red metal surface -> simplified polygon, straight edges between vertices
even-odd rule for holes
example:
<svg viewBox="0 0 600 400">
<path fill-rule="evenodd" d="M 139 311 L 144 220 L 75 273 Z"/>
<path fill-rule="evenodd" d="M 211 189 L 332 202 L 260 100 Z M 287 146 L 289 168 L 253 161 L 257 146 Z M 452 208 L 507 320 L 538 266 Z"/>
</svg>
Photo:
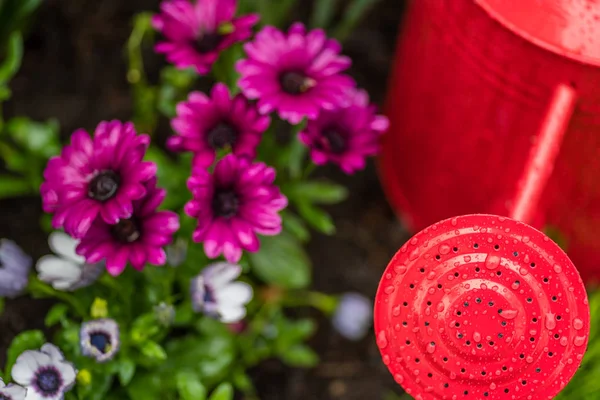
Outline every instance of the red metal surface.
<svg viewBox="0 0 600 400">
<path fill-rule="evenodd" d="M 403 24 L 387 107 L 392 127 L 383 140 L 383 151 L 379 161 L 382 183 L 390 201 L 409 226 L 416 231 L 447 217 L 480 212 L 507 215 L 513 207 L 530 153 L 551 105 L 554 91 L 559 84 L 574 85 L 577 96 L 577 102 L 555 165 L 531 222 L 536 227 L 549 227 L 560 232 L 566 241 L 567 251 L 587 282 L 600 279 L 600 120 L 600 70 L 594 60 L 600 51 L 595 42 L 578 53 L 571 48 L 558 52 L 558 37 L 583 39 L 592 28 L 600 26 L 600 21 L 587 17 L 597 15 L 600 1 L 573 1 L 574 6 L 587 5 L 591 11 L 580 20 L 581 35 L 573 33 L 581 12 L 548 24 L 555 30 L 555 41 L 548 36 L 532 41 L 539 24 L 527 25 L 522 14 L 507 12 L 510 5 L 521 4 L 529 14 L 533 4 L 560 2 L 508 1 L 503 9 L 500 1 L 487 1 L 485 10 L 474 1 L 418 0 L 412 1 Z M 549 19 L 549 10 L 560 16 L 565 7 L 545 8 L 544 18 Z M 517 18 L 517 22 L 507 29 L 509 18 Z"/>
<path fill-rule="evenodd" d="M 482 214 L 463 216 L 439 222 L 418 233 L 397 252 L 385 271 L 376 294 L 375 313 L 375 333 L 383 360 L 398 383 L 417 400 L 444 399 L 552 399 L 569 381 L 577 369 L 585 351 L 589 334 L 589 311 L 586 292 L 577 270 L 564 252 L 543 234 L 530 226 L 507 218 Z"/>
</svg>

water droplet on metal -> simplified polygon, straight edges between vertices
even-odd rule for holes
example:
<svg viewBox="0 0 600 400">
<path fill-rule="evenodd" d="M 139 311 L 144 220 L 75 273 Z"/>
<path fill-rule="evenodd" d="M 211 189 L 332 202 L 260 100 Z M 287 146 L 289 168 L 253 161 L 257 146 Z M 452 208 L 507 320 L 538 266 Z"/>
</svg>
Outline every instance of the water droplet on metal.
<svg viewBox="0 0 600 400">
<path fill-rule="evenodd" d="M 444 303 L 440 302 L 441 303 L 438 303 L 436 308 L 438 312 L 440 312 L 444 311 L 445 307 Z"/>
<path fill-rule="evenodd" d="M 385 331 L 380 331 L 377 337 L 377 343 L 378 347 L 382 349 L 388 346 L 388 342 Z"/>
<path fill-rule="evenodd" d="M 576 336 L 573 341 L 574 345 L 578 347 L 582 346 L 585 342 L 586 340 L 586 336 Z"/>
<path fill-rule="evenodd" d="M 390 294 L 394 292 L 395 290 L 395 286 L 391 285 L 389 286 L 387 286 L 384 290 L 384 291 L 386 294 Z"/>
<path fill-rule="evenodd" d="M 404 377 L 400 374 L 395 374 L 394 377 L 395 381 L 399 384 L 402 384 L 404 381 Z"/>
<path fill-rule="evenodd" d="M 433 343 L 429 343 L 426 348 L 427 353 L 432 354 L 435 352 L 435 344 Z"/>
<path fill-rule="evenodd" d="M 581 330 L 582 329 L 584 324 L 582 320 L 579 318 L 575 318 L 573 321 L 573 325 L 574 329 L 579 330 Z"/>
<path fill-rule="evenodd" d="M 500 264 L 501 258 L 495 255 L 488 254 L 485 261 L 485 265 L 488 269 L 492 270 L 497 268 Z"/>
<path fill-rule="evenodd" d="M 385 365 L 389 365 L 390 363 L 390 357 L 388 355 L 384 355 L 382 358 L 383 362 Z"/>
<path fill-rule="evenodd" d="M 512 320 L 513 319 L 517 316 L 518 312 L 518 310 L 502 310 L 502 311 L 499 315 L 503 318 L 508 320 Z"/>
<path fill-rule="evenodd" d="M 481 340 L 481 334 L 478 332 L 474 332 L 473 335 L 473 340 L 476 342 L 480 342 Z"/>
<path fill-rule="evenodd" d="M 397 265 L 395 266 L 394 267 L 394 271 L 399 274 L 401 275 L 406 273 L 407 269 L 408 268 L 404 265 Z"/>
<path fill-rule="evenodd" d="M 449 245 L 443 244 L 439 246 L 438 250 L 440 254 L 445 255 L 449 253 L 451 249 Z"/>
<path fill-rule="evenodd" d="M 545 326 L 547 329 L 552 330 L 556 328 L 556 325 L 555 314 L 551 313 L 547 313 L 545 317 Z"/>
<path fill-rule="evenodd" d="M 568 338 L 564 336 L 560 338 L 560 344 L 563 346 L 567 346 L 568 342 Z"/>
<path fill-rule="evenodd" d="M 556 273 L 558 274 L 562 272 L 562 267 L 560 266 L 561 265 L 555 264 L 553 268 L 555 272 Z"/>
</svg>

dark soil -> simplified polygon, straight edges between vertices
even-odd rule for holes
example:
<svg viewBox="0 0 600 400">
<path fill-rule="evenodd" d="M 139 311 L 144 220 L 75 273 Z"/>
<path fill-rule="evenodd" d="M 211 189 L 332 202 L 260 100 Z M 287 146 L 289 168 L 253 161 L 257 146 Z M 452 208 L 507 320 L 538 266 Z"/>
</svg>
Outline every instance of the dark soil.
<svg viewBox="0 0 600 400">
<path fill-rule="evenodd" d="M 8 116 L 25 115 L 38 120 L 57 118 L 65 136 L 78 127 L 93 128 L 101 120 L 130 118 L 132 111 L 129 89 L 125 76 L 124 44 L 130 32 L 132 15 L 143 10 L 157 10 L 159 0 L 114 0 L 92 1 L 70 0 L 45 0 L 27 40 L 23 67 L 12 83 L 13 97 L 5 109 Z M 314 236 L 309 249 L 314 262 L 314 285 L 317 290 L 333 293 L 357 291 L 373 298 L 381 274 L 390 258 L 407 238 L 407 234 L 398 223 L 383 196 L 374 166 L 370 165 L 366 170 L 348 178 L 331 167 L 322 173 L 351 187 L 351 198 L 343 204 L 330 209 L 338 227 L 338 234 L 332 237 Z M 384 399 L 388 392 L 401 393 L 382 363 L 372 334 L 358 343 L 347 341 L 332 330 L 327 320 L 320 319 L 319 330 L 311 343 L 322 358 L 321 365 L 311 370 L 292 370 L 275 361 L 264 363 L 252 373 L 263 400 L 332 399 L 350 400 Z M 352 73 L 362 87 L 366 88 L 377 103 L 383 102 L 398 27 L 405 1 L 399 0 L 381 0 L 345 45 L 345 52 L 355 60 Z M 12 238 L 35 258 L 48 252 L 45 238 L 38 228 L 41 211 L 38 198 L 0 202 L 0 237 Z M 0 318 L 0 364 L 12 336 L 22 330 L 42 326 L 48 302 L 20 298 L 7 302 L 7 310 Z M 160 56 L 148 60 L 150 69 L 155 71 L 163 64 Z"/>
</svg>

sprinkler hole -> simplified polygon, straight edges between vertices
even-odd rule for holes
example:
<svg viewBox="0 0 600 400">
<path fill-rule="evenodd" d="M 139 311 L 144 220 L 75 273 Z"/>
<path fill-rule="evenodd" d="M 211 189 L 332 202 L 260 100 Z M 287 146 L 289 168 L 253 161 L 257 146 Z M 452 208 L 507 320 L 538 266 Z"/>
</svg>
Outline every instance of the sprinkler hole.
<svg viewBox="0 0 600 400">
<path fill-rule="evenodd" d="M 434 375 L 432 373 L 428 373 L 428 377 L 430 378 Z"/>
<path fill-rule="evenodd" d="M 506 321 L 502 321 L 501 324 L 502 326 L 506 326 L 507 324 L 507 322 Z"/>
<path fill-rule="evenodd" d="M 481 349 L 483 346 L 481 343 L 478 343 L 477 346 L 477 348 Z"/>
<path fill-rule="evenodd" d="M 454 274 L 455 277 L 458 277 L 459 275 L 458 271 L 457 273 L 456 271 Z"/>
<path fill-rule="evenodd" d="M 527 383 L 527 382 L 528 381 L 524 380 L 521 382 L 524 387 Z"/>
<path fill-rule="evenodd" d="M 449 384 L 448 383 L 444 383 L 444 388 L 448 388 L 449 386 Z"/>
<path fill-rule="evenodd" d="M 535 340 L 535 338 L 534 337 L 530 337 L 530 342 L 534 342 Z"/>
<path fill-rule="evenodd" d="M 537 318 L 533 317 L 535 318 L 532 318 L 532 322 L 535 323 L 537 322 Z"/>
<path fill-rule="evenodd" d="M 478 243 L 476 243 L 472 246 L 476 249 L 479 247 Z"/>
<path fill-rule="evenodd" d="M 482 376 L 485 376 L 486 374 L 485 370 L 484 372 L 483 370 L 481 373 Z"/>
<path fill-rule="evenodd" d="M 561 336 L 557 333 L 557 334 L 554 335 L 554 338 L 557 339 Z"/>
<path fill-rule="evenodd" d="M 509 393 L 509 389 L 507 388 L 505 388 L 504 391 L 505 393 Z"/>
<path fill-rule="evenodd" d="M 553 352 L 548 352 L 548 356 L 551 357 L 553 356 Z"/>
<path fill-rule="evenodd" d="M 549 280 L 546 276 L 544 279 L 543 277 L 543 282 L 546 283 L 548 283 Z"/>
<path fill-rule="evenodd" d="M 560 321 L 562 318 L 559 314 L 558 316 L 557 314 L 556 319 Z"/>
<path fill-rule="evenodd" d="M 462 393 L 464 393 L 464 395 L 468 395 L 468 391 L 466 390 Z"/>
<path fill-rule="evenodd" d="M 494 249 L 498 250 L 500 246 L 497 244 L 494 246 Z"/>
<path fill-rule="evenodd" d="M 463 303 L 464 307 L 468 307 L 469 305 L 469 303 L 467 302 L 465 302 Z"/>
<path fill-rule="evenodd" d="M 461 373 L 465 373 L 466 371 L 466 369 L 465 368 L 461 368 Z"/>
<path fill-rule="evenodd" d="M 530 265 L 531 268 L 535 268 L 536 265 L 533 261 Z"/>
<path fill-rule="evenodd" d="M 406 302 L 403 302 L 403 306 L 406 306 L 404 307 L 408 306 L 408 302 L 404 301 Z"/>
<path fill-rule="evenodd" d="M 506 366 L 502 366 L 502 370 L 505 371 L 508 369 Z"/>
<path fill-rule="evenodd" d="M 431 304 L 431 301 L 427 301 L 427 305 L 430 306 L 431 306 L 432 302 Z"/>
<path fill-rule="evenodd" d="M 503 334 L 502 333 L 498 333 L 498 338 L 503 338 Z"/>
<path fill-rule="evenodd" d="M 496 275 L 497 273 L 497 276 L 501 276 L 502 274 L 502 272 L 501 271 L 497 271 Z"/>
<path fill-rule="evenodd" d="M 480 268 L 478 267 L 476 267 L 475 270 L 476 272 L 480 272 Z"/>
<path fill-rule="evenodd" d="M 441 258 L 441 257 L 439 254 L 435 256 L 436 260 L 440 260 Z"/>
<path fill-rule="evenodd" d="M 405 344 L 406 342 L 406 345 L 410 345 L 411 343 L 411 341 L 410 340 L 406 340 Z"/>
<path fill-rule="evenodd" d="M 414 289 L 415 285 L 414 287 L 414 284 L 411 283 L 409 286 L 411 289 Z"/>
<path fill-rule="evenodd" d="M 446 358 L 445 356 L 443 359 L 444 362 L 447 362 L 448 360 L 447 356 Z"/>
<path fill-rule="evenodd" d="M 513 256 L 517 257 L 519 254 L 517 251 L 514 251 L 513 254 Z"/>
<path fill-rule="evenodd" d="M 426 272 L 425 271 L 425 269 L 424 268 L 420 268 L 419 272 L 420 271 L 422 273 Z"/>
<path fill-rule="evenodd" d="M 494 302 L 492 301 L 491 300 L 488 304 L 490 307 L 494 305 Z"/>
<path fill-rule="evenodd" d="M 540 373 L 541 372 L 541 368 L 537 367 L 539 368 L 536 368 L 536 373 Z"/>
<path fill-rule="evenodd" d="M 468 339 L 466 342 L 466 346 L 467 344 L 469 346 L 471 343 Z"/>
<path fill-rule="evenodd" d="M 425 321 L 424 324 L 425 326 L 429 326 L 431 324 L 427 321 Z"/>
<path fill-rule="evenodd" d="M 485 392 L 483 393 L 484 397 L 488 397 L 489 393 L 488 395 L 488 392 Z"/>
<path fill-rule="evenodd" d="M 443 285 L 439 284 L 437 285 L 438 289 L 441 289 L 443 287 L 441 286 Z"/>
<path fill-rule="evenodd" d="M 492 341 L 490 341 L 489 344 L 490 346 L 494 346 L 495 343 Z"/>
<path fill-rule="evenodd" d="M 453 252 L 456 252 L 454 253 L 458 252 L 458 248 L 457 247 L 453 247 Z"/>
<path fill-rule="evenodd" d="M 456 336 L 460 339 L 464 338 L 463 337 L 463 334 L 461 333 L 460 333 Z"/>
<path fill-rule="evenodd" d="M 402 324 L 403 326 L 407 326 L 407 322 L 405 321 L 403 321 Z"/>
<path fill-rule="evenodd" d="M 503 310 L 502 309 L 498 309 L 498 314 L 501 314 Z"/>
<path fill-rule="evenodd" d="M 522 352 L 519 356 L 519 358 L 524 359 L 525 357 L 525 356 Z"/>
<path fill-rule="evenodd" d="M 482 300 L 480 298 L 476 298 L 476 303 L 481 303 Z"/>
<path fill-rule="evenodd" d="M 455 325 L 455 327 L 460 327 L 460 323 L 456 322 Z"/>
<path fill-rule="evenodd" d="M 557 297 L 556 296 L 552 296 L 552 301 L 556 302 L 557 301 Z"/>
<path fill-rule="evenodd" d="M 415 363 L 420 363 L 420 359 L 419 358 L 415 358 Z"/>
<path fill-rule="evenodd" d="M 531 303 L 532 302 L 532 298 L 528 298 L 526 299 L 528 303 Z"/>
<path fill-rule="evenodd" d="M 461 311 L 457 311 L 456 314 L 457 316 L 461 316 L 462 312 L 461 314 Z"/>
</svg>

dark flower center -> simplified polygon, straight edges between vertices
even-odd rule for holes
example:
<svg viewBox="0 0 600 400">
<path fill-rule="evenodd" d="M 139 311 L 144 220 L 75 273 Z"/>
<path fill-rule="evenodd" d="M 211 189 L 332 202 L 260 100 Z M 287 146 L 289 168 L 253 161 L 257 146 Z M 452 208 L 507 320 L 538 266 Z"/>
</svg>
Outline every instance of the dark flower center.
<svg viewBox="0 0 600 400">
<path fill-rule="evenodd" d="M 37 371 L 35 378 L 35 385 L 44 396 L 54 396 L 58 391 L 62 383 L 62 380 L 60 374 L 56 368 L 52 367 L 46 367 Z"/>
<path fill-rule="evenodd" d="M 345 136 L 339 129 L 335 128 L 327 128 L 322 131 L 322 136 L 326 144 L 324 147 L 332 153 L 335 154 L 341 154 L 346 150 L 347 146 L 347 142 Z"/>
<path fill-rule="evenodd" d="M 194 47 L 199 53 L 204 54 L 214 51 L 218 46 L 222 42 L 223 36 L 216 32 L 204 32 L 194 43 Z"/>
<path fill-rule="evenodd" d="M 106 353 L 111 343 L 109 335 L 103 332 L 95 332 L 90 335 L 90 344 L 97 349 L 102 353 Z"/>
<path fill-rule="evenodd" d="M 205 304 L 208 303 L 215 303 L 216 301 L 213 290 L 207 285 L 204 285 L 204 294 L 203 301 Z"/>
<path fill-rule="evenodd" d="M 3 262 L 0 260 L 0 268 L 1 270 L 4 266 Z M 0 400 L 2 400 L 1 397 Z"/>
<path fill-rule="evenodd" d="M 131 218 L 129 219 L 122 219 L 116 224 L 111 227 L 111 232 L 114 238 L 119 241 L 123 243 L 131 243 L 135 241 L 140 237 L 141 233 L 135 220 Z"/>
<path fill-rule="evenodd" d="M 212 207 L 213 213 L 217 216 L 225 218 L 230 218 L 237 214 L 239 206 L 239 200 L 237 194 L 232 190 L 217 190 L 213 196 L 212 203 Z"/>
<path fill-rule="evenodd" d="M 281 73 L 279 77 L 279 82 L 283 91 L 289 94 L 296 95 L 303 93 L 310 89 L 312 86 L 312 80 L 303 74 L 296 72 L 290 71 Z"/>
<path fill-rule="evenodd" d="M 237 138 L 238 134 L 237 130 L 233 126 L 229 124 L 224 122 L 220 122 L 213 128 L 208 132 L 207 137 L 208 144 L 214 149 L 216 150 L 225 148 L 227 146 L 233 146 Z"/>
<path fill-rule="evenodd" d="M 94 199 L 102 202 L 108 200 L 114 196 L 118 189 L 121 180 L 119 175 L 113 171 L 103 171 L 96 175 L 90 182 L 88 188 L 88 196 Z"/>
<path fill-rule="evenodd" d="M 6 396 L 8 395 L 0 394 L 0 400 L 12 400 L 11 397 Z"/>
</svg>

